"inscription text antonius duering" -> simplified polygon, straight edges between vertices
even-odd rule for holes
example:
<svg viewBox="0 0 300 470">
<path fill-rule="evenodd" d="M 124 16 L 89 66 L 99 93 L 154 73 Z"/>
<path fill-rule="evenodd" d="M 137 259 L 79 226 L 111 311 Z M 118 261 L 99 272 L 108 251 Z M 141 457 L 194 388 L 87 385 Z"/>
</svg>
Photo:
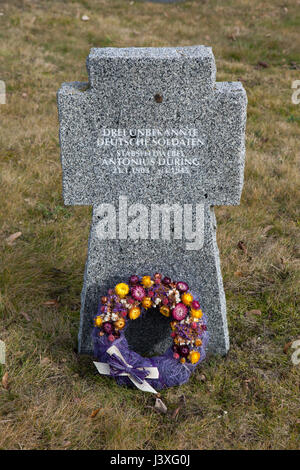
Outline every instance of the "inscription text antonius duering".
<svg viewBox="0 0 300 470">
<path fill-rule="evenodd" d="M 193 168 L 198 167 L 200 162 L 198 157 L 200 149 L 204 146 L 204 137 L 199 135 L 199 130 L 196 128 L 183 128 L 179 129 L 173 128 L 160 129 L 154 128 L 134 128 L 130 129 L 118 128 L 102 128 L 97 139 L 97 146 L 100 150 L 101 154 L 101 165 L 110 172 L 118 174 L 131 172 L 136 174 L 157 172 L 159 174 L 190 174 Z"/>
</svg>

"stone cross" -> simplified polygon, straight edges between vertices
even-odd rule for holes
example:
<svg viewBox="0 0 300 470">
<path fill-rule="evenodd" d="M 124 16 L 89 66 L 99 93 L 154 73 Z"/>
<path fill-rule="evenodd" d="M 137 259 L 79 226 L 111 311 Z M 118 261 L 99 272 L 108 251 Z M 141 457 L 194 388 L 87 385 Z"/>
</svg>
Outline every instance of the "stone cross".
<svg viewBox="0 0 300 470">
<path fill-rule="evenodd" d="M 68 205 L 93 205 L 93 213 L 83 287 L 79 339 L 79 353 L 92 353 L 91 331 L 100 296 L 117 283 L 127 281 L 131 274 L 148 275 L 160 272 L 175 280 L 188 282 L 191 291 L 199 297 L 202 309 L 207 314 L 210 337 L 209 352 L 226 354 L 229 347 L 225 299 L 216 236 L 216 223 L 213 206 L 239 204 L 243 183 L 245 149 L 244 145 L 247 99 L 245 91 L 239 82 L 215 82 L 216 68 L 211 48 L 203 46 L 163 48 L 92 48 L 87 60 L 89 83 L 72 82 L 63 84 L 58 93 L 59 120 L 64 203 Z M 169 325 L 163 315 L 154 313 L 144 320 L 140 318 L 131 323 L 126 334 L 130 345 L 138 352 L 152 354 L 164 352 L 169 344 Z M 136 333 L 131 324 L 139 326 Z"/>
</svg>

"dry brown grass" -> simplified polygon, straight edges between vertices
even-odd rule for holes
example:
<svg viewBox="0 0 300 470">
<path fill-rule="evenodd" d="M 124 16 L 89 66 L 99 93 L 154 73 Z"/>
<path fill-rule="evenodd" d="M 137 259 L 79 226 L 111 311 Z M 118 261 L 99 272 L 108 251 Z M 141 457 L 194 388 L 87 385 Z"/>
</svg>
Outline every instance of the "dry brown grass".
<svg viewBox="0 0 300 470">
<path fill-rule="evenodd" d="M 7 86 L 7 105 L 1 105 L 0 163 L 1 175 L 0 239 L 2 247 L 1 261 L 0 336 L 7 344 L 7 364 L 0 373 L 9 372 L 9 389 L 0 388 L 0 448 L 5 449 L 250 449 L 299 448 L 299 367 L 292 364 L 289 351 L 283 352 L 284 345 L 299 336 L 299 246 L 299 138 L 300 106 L 291 104 L 291 82 L 299 78 L 299 3 L 292 0 L 282 1 L 190 1 L 177 5 L 163 5 L 123 0 L 55 1 L 10 1 L 0 3 L 1 75 Z M 247 160 L 243 197 L 240 207 L 217 208 L 218 234 L 228 306 L 231 348 L 228 358 L 212 358 L 182 387 L 165 391 L 163 397 L 171 412 L 186 398 L 176 419 L 155 413 L 150 407 L 154 399 L 137 391 L 117 387 L 110 379 L 97 376 L 89 358 L 79 357 L 72 351 L 76 345 L 82 281 L 90 219 L 90 208 L 64 207 L 61 194 L 61 173 L 59 157 L 58 128 L 55 93 L 63 81 L 86 80 L 85 59 L 91 46 L 138 46 L 185 45 L 206 44 L 212 46 L 217 60 L 218 80 L 242 80 L 248 93 Z M 5 239 L 18 230 L 23 234 L 12 246 L 8 246 Z M 245 311 L 261 309 L 261 316 L 245 316 Z M 50 299 L 58 299 L 59 307 L 43 305 Z M 240 240 L 244 240 L 248 254 L 236 247 Z M 95 419 L 90 417 L 91 411 L 101 407 Z M 91 17 L 89 22 L 80 19 L 84 13 Z M 267 62 L 268 68 L 257 66 L 259 61 Z M 202 383 L 200 373 L 208 379 Z"/>
</svg>

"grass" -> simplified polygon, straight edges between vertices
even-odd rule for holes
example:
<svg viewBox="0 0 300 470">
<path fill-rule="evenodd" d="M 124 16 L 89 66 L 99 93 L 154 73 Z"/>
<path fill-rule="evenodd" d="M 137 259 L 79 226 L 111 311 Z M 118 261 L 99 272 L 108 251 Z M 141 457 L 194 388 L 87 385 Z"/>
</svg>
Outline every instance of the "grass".
<svg viewBox="0 0 300 470">
<path fill-rule="evenodd" d="M 300 107 L 291 103 L 292 81 L 299 79 L 300 58 L 299 35 L 300 17 L 297 2 L 276 0 L 187 1 L 180 4 L 166 5 L 123 0 L 50 1 L 8 0 L 0 4 L 0 41 L 1 79 L 6 82 L 7 105 L 0 105 L 1 262 L 0 337 L 7 346 L 7 364 L 0 369 L 0 376 L 8 372 L 8 388 L 0 387 L 0 449 L 299 449 L 299 378 L 300 367 L 292 364 L 290 348 L 283 351 L 285 344 L 298 338 L 300 333 L 299 308 L 300 225 L 299 150 Z M 152 409 L 154 398 L 138 391 L 119 387 L 110 379 L 96 374 L 90 358 L 75 354 L 81 291 L 91 212 L 88 207 L 63 207 L 56 102 L 56 92 L 63 81 L 86 81 L 85 59 L 91 46 L 172 46 L 204 44 L 213 46 L 218 68 L 217 80 L 242 80 L 248 94 L 247 155 L 243 196 L 240 207 L 217 207 L 218 237 L 228 308 L 231 348 L 227 358 L 211 357 L 194 375 L 187 385 L 162 392 L 162 398 L 170 412 L 163 416 Z M 10 246 L 6 241 L 8 236 L 20 230 L 23 234 Z M 259 309 L 262 315 L 245 315 L 252 309 Z M 244 242 L 248 253 L 238 248 L 238 241 Z M 91 419 L 92 411 L 99 408 L 99 413 Z M 80 19 L 85 14 L 91 18 L 85 22 Z M 52 306 L 44 303 L 54 299 Z M 179 414 L 172 415 L 179 406 Z"/>
</svg>

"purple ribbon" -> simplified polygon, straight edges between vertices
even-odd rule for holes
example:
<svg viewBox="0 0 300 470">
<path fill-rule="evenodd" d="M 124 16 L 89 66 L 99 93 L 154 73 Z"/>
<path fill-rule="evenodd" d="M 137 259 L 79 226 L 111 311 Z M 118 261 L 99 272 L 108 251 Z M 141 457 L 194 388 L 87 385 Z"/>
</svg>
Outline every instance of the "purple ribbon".
<svg viewBox="0 0 300 470">
<path fill-rule="evenodd" d="M 115 354 L 112 354 L 109 359 L 108 363 L 110 367 L 110 373 L 113 377 L 121 375 L 123 373 L 125 373 L 133 377 L 138 383 L 142 384 L 146 377 L 148 376 L 149 372 L 147 371 L 143 368 L 129 367 L 126 363 Z"/>
</svg>

